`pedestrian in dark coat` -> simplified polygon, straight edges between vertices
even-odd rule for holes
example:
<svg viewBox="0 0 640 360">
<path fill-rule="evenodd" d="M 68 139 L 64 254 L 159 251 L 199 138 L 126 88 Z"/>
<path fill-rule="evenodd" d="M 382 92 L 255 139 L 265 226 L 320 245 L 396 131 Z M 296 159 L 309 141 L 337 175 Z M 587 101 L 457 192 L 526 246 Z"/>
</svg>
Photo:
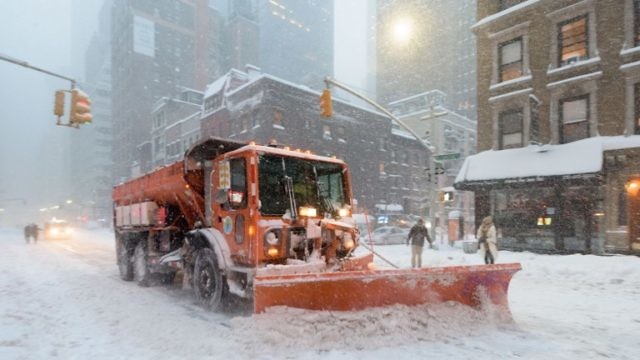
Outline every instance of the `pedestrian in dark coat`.
<svg viewBox="0 0 640 360">
<path fill-rule="evenodd" d="M 37 243 L 40 229 L 37 224 L 33 223 L 30 225 L 31 229 L 31 236 L 33 237 L 34 241 L 34 243 Z"/>
<path fill-rule="evenodd" d="M 31 230 L 31 224 L 27 224 L 24 228 L 24 237 L 27 244 L 30 242 Z"/>
<path fill-rule="evenodd" d="M 412 268 L 417 268 L 421 267 L 421 259 L 425 238 L 429 243 L 432 248 L 432 241 L 429 236 L 427 228 L 426 228 L 423 220 L 419 219 L 415 225 L 411 229 L 408 236 L 407 241 L 407 245 L 411 244 L 412 248 L 412 253 L 411 258 Z"/>
</svg>

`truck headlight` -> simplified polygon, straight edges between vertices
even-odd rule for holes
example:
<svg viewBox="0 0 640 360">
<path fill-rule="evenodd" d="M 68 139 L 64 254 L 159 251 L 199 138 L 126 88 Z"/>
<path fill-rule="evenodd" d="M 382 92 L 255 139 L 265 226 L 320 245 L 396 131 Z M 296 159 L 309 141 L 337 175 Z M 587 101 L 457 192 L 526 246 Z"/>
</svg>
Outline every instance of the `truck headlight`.
<svg viewBox="0 0 640 360">
<path fill-rule="evenodd" d="M 300 207 L 299 211 L 299 215 L 301 216 L 308 217 L 315 217 L 317 216 L 317 212 L 316 208 L 312 207 Z"/>
<path fill-rule="evenodd" d="M 272 231 L 265 233 L 265 239 L 266 243 L 273 246 L 278 245 L 279 241 L 279 239 L 276 233 Z"/>
<path fill-rule="evenodd" d="M 350 250 L 354 248 L 355 247 L 355 243 L 351 234 L 349 233 L 345 233 L 343 237 L 343 246 L 346 250 Z"/>
<path fill-rule="evenodd" d="M 338 211 L 338 215 L 341 217 L 346 217 L 350 216 L 350 212 L 349 209 L 345 208 L 340 208 Z"/>
</svg>

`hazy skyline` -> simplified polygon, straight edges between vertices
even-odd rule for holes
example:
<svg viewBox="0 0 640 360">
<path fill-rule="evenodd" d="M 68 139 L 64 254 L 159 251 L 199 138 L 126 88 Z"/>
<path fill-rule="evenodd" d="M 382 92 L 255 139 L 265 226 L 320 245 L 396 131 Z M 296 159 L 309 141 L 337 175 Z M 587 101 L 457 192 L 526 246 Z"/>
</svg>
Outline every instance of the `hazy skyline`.
<svg viewBox="0 0 640 360">
<path fill-rule="evenodd" d="M 61 174 L 51 174 L 58 169 L 66 169 L 62 163 L 57 169 L 54 163 L 44 174 L 40 154 L 51 150 L 46 146 L 60 146 L 60 141 L 51 137 L 80 136 L 82 130 L 60 127 L 56 126 L 53 112 L 53 95 L 56 89 L 69 89 L 70 82 L 56 78 L 0 60 L 0 100 L 0 166 L 3 170 L 0 174 L 0 199 L 11 197 L 27 198 L 29 207 L 50 206 L 56 194 L 42 194 L 45 184 L 51 185 L 54 178 L 61 179 Z M 103 0 L 25 0 L 18 2 L 4 2 L 0 14 L 0 53 L 60 74 L 82 80 L 84 64 L 84 53 L 92 35 L 97 29 L 98 13 Z M 365 47 L 366 17 L 366 4 L 372 0 L 335 1 L 334 76 L 356 88 L 365 88 L 366 56 Z M 80 20 L 74 14 L 80 14 Z"/>
</svg>

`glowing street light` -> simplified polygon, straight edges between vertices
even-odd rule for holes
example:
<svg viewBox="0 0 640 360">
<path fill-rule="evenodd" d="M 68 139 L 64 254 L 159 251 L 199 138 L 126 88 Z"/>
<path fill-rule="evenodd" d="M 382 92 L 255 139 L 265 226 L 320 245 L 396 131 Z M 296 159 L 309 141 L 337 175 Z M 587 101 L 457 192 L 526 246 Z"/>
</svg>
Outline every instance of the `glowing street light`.
<svg viewBox="0 0 640 360">
<path fill-rule="evenodd" d="M 394 39 L 400 44 L 405 44 L 409 42 L 413 36 L 414 32 L 414 25 L 412 20 L 408 18 L 400 18 L 394 23 L 392 28 L 393 34 Z"/>
<path fill-rule="evenodd" d="M 72 204 L 73 202 L 73 201 L 69 199 L 70 200 L 66 200 L 66 204 Z"/>
</svg>

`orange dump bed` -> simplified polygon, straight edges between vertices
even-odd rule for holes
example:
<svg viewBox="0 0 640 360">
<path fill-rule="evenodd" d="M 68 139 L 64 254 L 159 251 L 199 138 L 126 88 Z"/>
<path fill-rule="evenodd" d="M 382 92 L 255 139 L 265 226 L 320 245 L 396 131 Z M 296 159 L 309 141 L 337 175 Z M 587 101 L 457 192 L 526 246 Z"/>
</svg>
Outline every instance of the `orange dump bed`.
<svg viewBox="0 0 640 360">
<path fill-rule="evenodd" d="M 168 165 L 129 181 L 115 186 L 112 195 L 113 199 L 117 206 L 126 205 L 146 201 L 153 201 L 160 205 L 170 204 L 180 207 L 188 222 L 192 223 L 198 218 L 202 218 L 202 214 L 204 207 L 204 200 L 201 193 L 202 187 L 196 188 L 186 182 L 184 172 L 184 162 L 178 160 L 178 162 Z M 194 184 L 202 183 L 199 173 L 192 172 L 188 175 L 194 179 Z"/>
</svg>

